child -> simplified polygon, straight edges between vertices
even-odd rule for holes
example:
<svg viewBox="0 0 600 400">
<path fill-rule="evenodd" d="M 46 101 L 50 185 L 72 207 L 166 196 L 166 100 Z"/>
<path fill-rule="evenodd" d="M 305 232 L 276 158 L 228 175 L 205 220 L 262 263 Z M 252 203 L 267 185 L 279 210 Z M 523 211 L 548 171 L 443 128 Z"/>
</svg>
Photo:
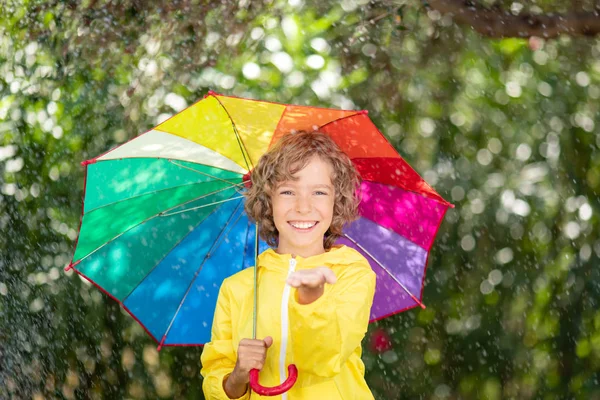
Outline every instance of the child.
<svg viewBox="0 0 600 400">
<path fill-rule="evenodd" d="M 202 355 L 203 390 L 207 399 L 258 399 L 263 397 L 251 392 L 249 385 L 249 370 L 260 369 L 260 385 L 277 386 L 287 379 L 287 367 L 291 362 L 298 367 L 298 377 L 294 386 L 285 394 L 270 398 L 296 400 L 374 399 L 364 379 L 364 365 L 361 360 L 361 342 L 366 332 L 375 289 L 375 274 L 364 257 L 351 247 L 332 245 L 342 234 L 342 225 L 357 218 L 358 200 L 356 195 L 359 179 L 352 163 L 328 135 L 317 132 L 300 132 L 286 135 L 268 152 L 262 156 L 251 175 L 252 185 L 246 194 L 245 209 L 250 218 L 258 222 L 260 235 L 272 247 L 258 256 L 258 310 L 257 333 L 265 339 L 251 339 L 253 319 L 253 268 L 248 268 L 226 279 L 221 285 L 212 328 L 212 341 L 205 345 Z"/>
</svg>

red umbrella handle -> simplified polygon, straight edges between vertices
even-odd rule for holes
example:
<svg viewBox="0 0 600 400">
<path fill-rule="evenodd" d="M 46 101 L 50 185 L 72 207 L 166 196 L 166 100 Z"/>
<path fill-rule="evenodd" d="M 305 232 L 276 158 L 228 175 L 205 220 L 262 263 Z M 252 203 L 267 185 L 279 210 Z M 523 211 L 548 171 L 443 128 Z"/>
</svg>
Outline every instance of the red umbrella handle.
<svg viewBox="0 0 600 400">
<path fill-rule="evenodd" d="M 250 385 L 253 391 L 258 394 L 262 396 L 274 396 L 279 395 L 288 391 L 295 383 L 297 379 L 298 373 L 297 367 L 293 363 L 288 366 L 288 377 L 285 382 L 280 385 L 273 387 L 265 387 L 259 384 L 259 369 L 252 369 L 250 372 Z"/>
</svg>

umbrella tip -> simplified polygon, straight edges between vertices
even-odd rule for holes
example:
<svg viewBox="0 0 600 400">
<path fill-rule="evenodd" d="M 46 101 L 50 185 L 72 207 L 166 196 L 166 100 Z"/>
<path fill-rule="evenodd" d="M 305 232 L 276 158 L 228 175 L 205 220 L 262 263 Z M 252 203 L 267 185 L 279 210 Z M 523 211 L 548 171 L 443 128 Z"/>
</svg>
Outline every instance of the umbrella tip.
<svg viewBox="0 0 600 400">
<path fill-rule="evenodd" d="M 69 263 L 71 264 L 67 265 L 64 269 L 64 272 L 68 272 L 69 271 L 73 268 L 73 264 Z"/>
<path fill-rule="evenodd" d="M 360 109 L 359 114 L 364 115 L 368 115 L 368 110 L 361 110 Z"/>
<path fill-rule="evenodd" d="M 423 303 L 419 302 L 419 304 L 422 309 L 426 309 L 426 307 Z"/>
<path fill-rule="evenodd" d="M 86 166 L 90 164 L 96 163 L 97 161 L 96 159 L 92 159 L 90 160 L 86 160 L 82 162 L 81 163 L 82 166 Z"/>
<path fill-rule="evenodd" d="M 160 352 L 160 350 L 161 350 L 166 339 L 166 333 L 164 334 L 162 338 L 159 344 L 158 343 L 157 351 Z"/>
</svg>

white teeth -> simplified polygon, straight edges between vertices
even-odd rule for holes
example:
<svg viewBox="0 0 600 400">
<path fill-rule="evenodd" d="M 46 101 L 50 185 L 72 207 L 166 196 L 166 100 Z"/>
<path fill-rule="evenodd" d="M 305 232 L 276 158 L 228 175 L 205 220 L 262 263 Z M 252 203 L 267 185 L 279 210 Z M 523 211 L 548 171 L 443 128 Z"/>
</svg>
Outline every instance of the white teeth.
<svg viewBox="0 0 600 400">
<path fill-rule="evenodd" d="M 296 228 L 301 229 L 307 229 L 312 228 L 315 224 L 316 226 L 316 222 L 298 222 L 292 223 L 290 222 L 291 225 Z"/>
</svg>

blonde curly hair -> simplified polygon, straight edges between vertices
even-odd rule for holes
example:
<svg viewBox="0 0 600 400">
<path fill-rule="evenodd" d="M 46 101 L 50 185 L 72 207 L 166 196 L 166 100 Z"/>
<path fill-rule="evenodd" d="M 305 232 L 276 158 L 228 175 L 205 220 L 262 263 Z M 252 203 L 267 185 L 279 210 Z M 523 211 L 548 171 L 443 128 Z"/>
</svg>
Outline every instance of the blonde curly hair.
<svg viewBox="0 0 600 400">
<path fill-rule="evenodd" d="M 324 237 L 324 247 L 327 251 L 342 234 L 343 225 L 358 218 L 359 192 L 361 179 L 351 160 L 327 134 L 316 131 L 312 132 L 300 131 L 286 134 L 266 153 L 262 155 L 250 176 L 251 184 L 249 188 L 244 194 L 246 198 L 245 210 L 251 220 L 257 221 L 260 237 L 273 247 L 278 245 L 278 231 L 274 223 L 271 196 L 272 192 L 282 182 L 295 179 L 294 174 L 304 168 L 313 156 L 318 156 L 323 160 L 329 162 L 333 170 L 332 182 L 334 186 L 335 197 L 332 222 Z"/>
</svg>

